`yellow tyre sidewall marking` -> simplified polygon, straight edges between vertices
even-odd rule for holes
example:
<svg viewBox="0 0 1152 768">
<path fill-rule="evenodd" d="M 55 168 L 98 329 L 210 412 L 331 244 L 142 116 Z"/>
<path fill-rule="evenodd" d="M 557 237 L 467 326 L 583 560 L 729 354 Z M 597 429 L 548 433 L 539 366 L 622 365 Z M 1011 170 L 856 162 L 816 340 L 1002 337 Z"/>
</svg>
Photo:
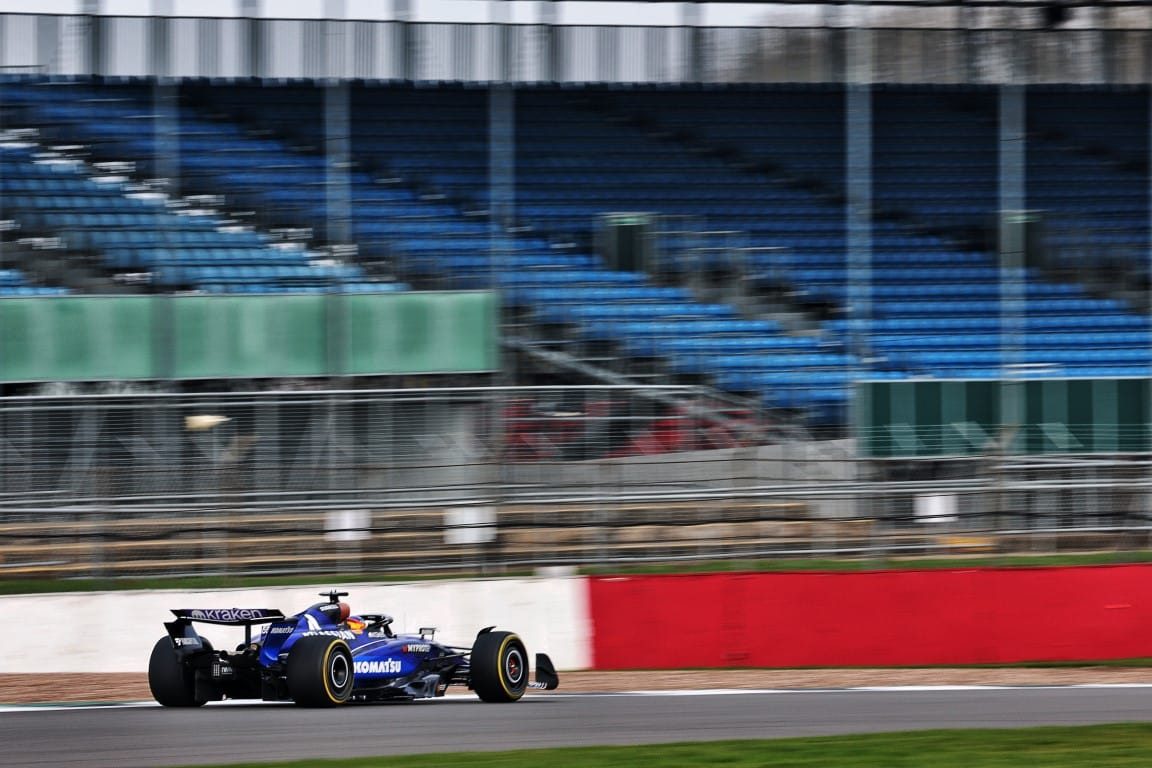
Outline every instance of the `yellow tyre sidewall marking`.
<svg viewBox="0 0 1152 768">
<path fill-rule="evenodd" d="M 504 655 L 507 648 L 512 641 L 519 641 L 518 635 L 510 635 L 505 638 L 500 647 L 498 655 L 498 676 L 502 687 L 507 695 L 513 699 L 518 699 L 523 695 L 523 691 L 516 692 L 510 689 L 505 673 Z M 522 674 L 528 674 L 527 666 L 527 661 L 521 654 Z"/>
<path fill-rule="evenodd" d="M 324 655 L 323 667 L 323 680 L 326 694 L 333 703 L 343 703 L 345 699 L 338 698 L 333 692 L 331 687 L 330 664 L 334 651 L 345 644 L 338 640 L 333 640 L 327 648 Z"/>
</svg>

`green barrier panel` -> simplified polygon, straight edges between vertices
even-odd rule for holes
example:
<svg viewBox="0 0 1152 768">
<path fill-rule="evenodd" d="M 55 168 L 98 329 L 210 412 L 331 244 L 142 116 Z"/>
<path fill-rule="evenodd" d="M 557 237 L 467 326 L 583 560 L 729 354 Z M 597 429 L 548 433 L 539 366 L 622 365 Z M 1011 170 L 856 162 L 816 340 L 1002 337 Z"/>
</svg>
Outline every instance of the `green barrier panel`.
<svg viewBox="0 0 1152 768">
<path fill-rule="evenodd" d="M 857 387 L 856 433 L 861 455 L 875 458 L 979 455 L 995 450 L 999 441 L 1009 453 L 1142 452 L 1152 450 L 1152 434 L 1149 423 L 1152 412 L 1152 380 L 1139 378 L 1115 379 L 1036 379 L 1021 381 L 972 380 L 947 380 L 860 382 Z"/>
<path fill-rule="evenodd" d="M 482 372 L 498 369 L 495 294 L 483 292 L 468 293 L 412 293 L 389 296 L 390 302 L 373 301 L 371 296 L 351 295 L 343 297 L 343 362 L 346 374 L 353 375 L 387 372 L 408 373 Z"/>
<path fill-rule="evenodd" d="M 122 297 L 39 297 L 0 300 L 0 381 L 34 381 L 115 380 L 148 378 L 153 370 L 151 305 L 146 301 L 129 301 Z"/>
<path fill-rule="evenodd" d="M 496 296 L 490 292 L 392 293 L 388 294 L 307 294 L 264 296 L 164 296 L 15 298 L 0 300 L 0 381 L 18 382 L 210 378 L 251 378 L 342 375 L 490 372 L 498 368 Z"/>
<path fill-rule="evenodd" d="M 174 349 L 172 378 L 286 377 L 327 375 L 329 369 L 326 352 L 326 296 L 309 294 L 277 296 L 184 296 L 172 300 Z"/>
</svg>

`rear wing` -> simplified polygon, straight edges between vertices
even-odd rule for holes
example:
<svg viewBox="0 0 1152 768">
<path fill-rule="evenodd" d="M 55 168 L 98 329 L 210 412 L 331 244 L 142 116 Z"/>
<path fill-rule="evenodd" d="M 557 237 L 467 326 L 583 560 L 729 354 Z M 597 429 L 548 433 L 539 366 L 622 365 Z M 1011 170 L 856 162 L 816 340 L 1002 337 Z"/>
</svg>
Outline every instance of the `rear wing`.
<svg viewBox="0 0 1152 768">
<path fill-rule="evenodd" d="M 169 609 L 176 617 L 175 621 L 164 623 L 178 658 L 182 660 L 191 655 L 209 650 L 211 646 L 206 644 L 193 627 L 192 622 L 201 622 L 220 625 L 241 626 L 245 627 L 245 645 L 250 645 L 252 641 L 252 625 L 280 621 L 286 616 L 278 609 L 229 608 L 227 609 Z"/>
<path fill-rule="evenodd" d="M 238 626 L 247 626 L 284 620 L 285 616 L 280 610 L 272 609 L 246 608 L 228 608 L 226 609 L 170 609 L 178 620 L 189 622 L 200 622 L 223 625 Z"/>
</svg>

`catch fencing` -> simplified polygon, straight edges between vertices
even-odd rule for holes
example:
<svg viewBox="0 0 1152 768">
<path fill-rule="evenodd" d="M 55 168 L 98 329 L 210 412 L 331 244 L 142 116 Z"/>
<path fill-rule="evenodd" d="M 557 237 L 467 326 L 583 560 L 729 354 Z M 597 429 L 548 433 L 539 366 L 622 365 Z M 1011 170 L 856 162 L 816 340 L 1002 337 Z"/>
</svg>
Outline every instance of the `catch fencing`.
<svg viewBox="0 0 1152 768">
<path fill-rule="evenodd" d="M 738 564 L 760 558 L 833 557 L 891 558 L 931 554 L 1146 548 L 1148 544 L 1148 494 L 1152 470 L 1147 455 L 979 455 L 959 457 L 857 458 L 852 440 L 814 441 L 783 428 L 770 413 L 745 404 L 716 402 L 695 388 L 630 386 L 312 391 L 303 379 L 299 390 L 221 394 L 133 394 L 3 398 L 0 402 L 0 577 L 104 577 L 152 574 L 367 574 L 389 572 L 494 572 L 648 562 L 720 560 Z"/>
<path fill-rule="evenodd" d="M 162 572 L 314 572 L 318 569 L 473 568 L 487 564 L 547 562 L 549 545 L 516 530 L 549 527 L 595 529 L 607 503 L 663 497 L 681 502 L 713 497 L 739 463 L 708 459 L 709 451 L 768 443 L 770 426 L 749 408 L 717 408 L 692 387 L 490 388 L 317 391 L 303 378 L 290 391 L 200 395 L 136 394 L 3 398 L 0 408 L 0 574 L 121 575 Z M 622 471 L 620 463 L 651 454 L 662 455 L 659 481 L 652 471 Z M 694 450 L 702 455 L 687 461 L 677 457 Z M 677 472 L 677 463 L 696 468 Z"/>
</svg>

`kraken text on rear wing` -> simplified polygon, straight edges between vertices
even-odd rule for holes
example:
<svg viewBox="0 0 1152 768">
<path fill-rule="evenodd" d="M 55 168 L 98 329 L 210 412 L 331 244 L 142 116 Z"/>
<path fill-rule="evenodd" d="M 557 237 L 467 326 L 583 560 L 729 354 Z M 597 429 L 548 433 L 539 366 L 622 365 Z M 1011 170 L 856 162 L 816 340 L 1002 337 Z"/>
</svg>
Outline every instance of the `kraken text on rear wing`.
<svg viewBox="0 0 1152 768">
<path fill-rule="evenodd" d="M 211 609 L 171 609 L 172 613 L 180 620 L 239 626 L 278 621 L 286 618 L 281 610 L 274 609 L 252 608 L 215 608 Z"/>
</svg>

